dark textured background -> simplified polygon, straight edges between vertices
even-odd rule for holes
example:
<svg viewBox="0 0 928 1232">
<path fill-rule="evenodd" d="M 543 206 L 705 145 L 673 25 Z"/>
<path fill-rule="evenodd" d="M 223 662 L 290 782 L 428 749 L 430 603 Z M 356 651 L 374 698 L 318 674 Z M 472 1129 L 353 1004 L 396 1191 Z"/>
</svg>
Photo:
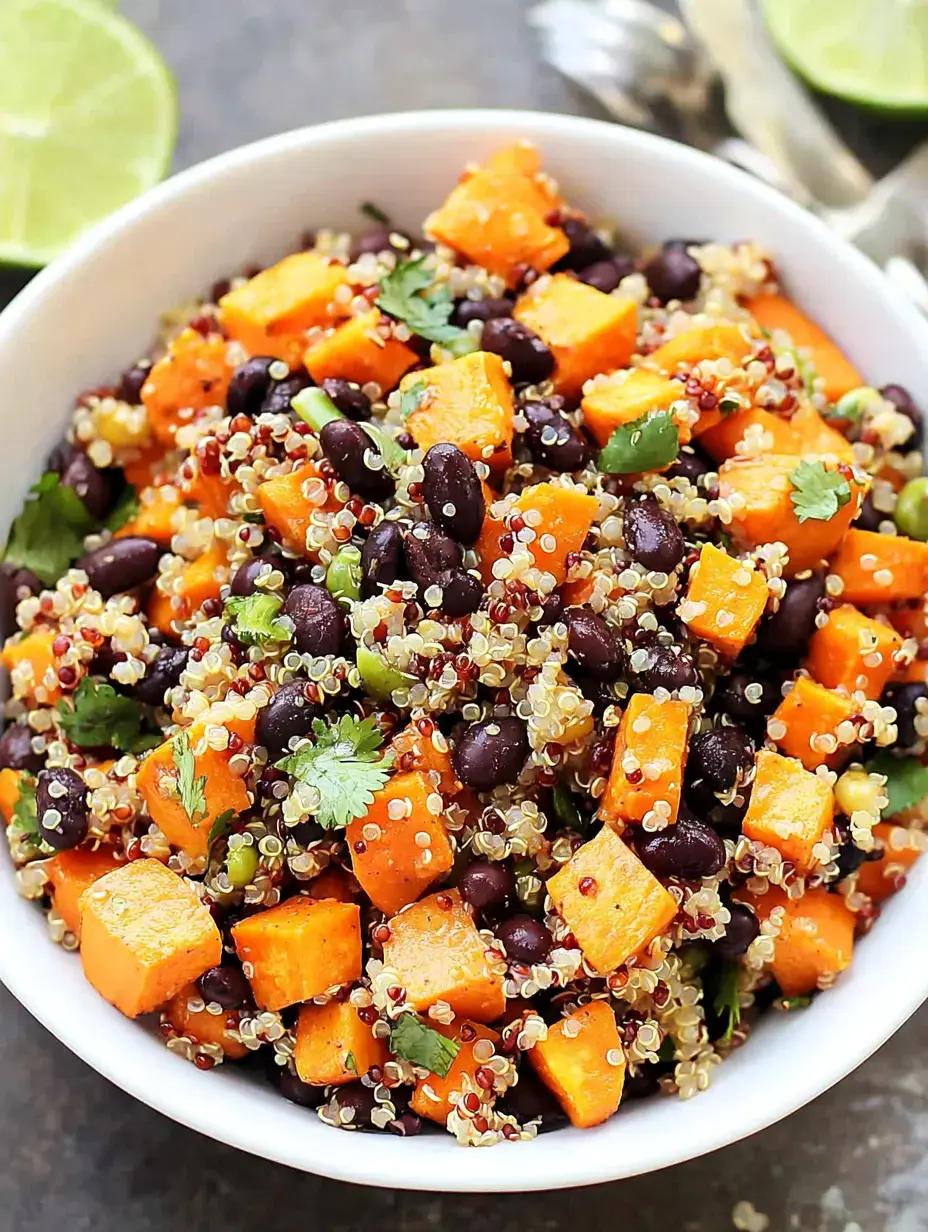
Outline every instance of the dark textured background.
<svg viewBox="0 0 928 1232">
<path fill-rule="evenodd" d="M 716 1232 L 731 1227 L 732 1204 L 746 1198 L 770 1217 L 772 1232 L 922 1232 L 928 1228 L 928 1011 L 917 1016 L 876 1057 L 839 1087 L 781 1125 L 715 1155 L 656 1176 L 577 1192 L 532 1196 L 449 1197 L 364 1190 L 286 1171 L 201 1138 L 131 1100 L 69 1054 L 0 988 L 0 1229 L 4 1232 L 207 1232 L 337 1230 L 379 1226 L 389 1232 L 553 1232 L 576 1227 L 651 1232 Z M 124 10 L 157 41 L 178 77 L 182 119 L 176 162 L 181 167 L 245 141 L 290 127 L 369 112 L 444 106 L 501 106 L 585 112 L 589 105 L 538 63 L 522 0 L 124 0 Z M 887 169 L 920 133 L 915 127 L 883 124 L 838 107 L 832 110 L 850 140 L 877 172 Z M 23 280 L 11 274 L 0 277 L 0 301 Z M 521 1150 L 511 1149 L 511 1165 L 517 1177 Z"/>
</svg>

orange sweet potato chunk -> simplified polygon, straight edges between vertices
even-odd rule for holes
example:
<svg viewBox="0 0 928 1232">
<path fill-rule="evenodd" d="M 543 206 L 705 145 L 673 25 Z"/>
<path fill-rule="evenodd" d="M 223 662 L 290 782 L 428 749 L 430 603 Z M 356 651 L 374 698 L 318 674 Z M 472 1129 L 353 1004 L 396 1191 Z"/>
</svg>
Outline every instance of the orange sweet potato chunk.
<svg viewBox="0 0 928 1232">
<path fill-rule="evenodd" d="M 853 466 L 856 460 L 852 444 L 839 432 L 827 423 L 813 406 L 805 402 L 790 419 L 789 424 L 796 441 L 796 452 L 819 461 L 830 457 Z"/>
<path fill-rule="evenodd" d="M 448 1002 L 456 1016 L 490 1024 L 502 1015 L 505 1004 L 502 975 L 492 969 L 486 955 L 486 946 L 456 890 L 446 890 L 421 900 L 392 918 L 389 923 L 391 936 L 384 944 L 384 965 L 396 972 L 400 985 L 405 989 L 408 1003 L 418 1012 L 426 1011 L 439 1000 Z"/>
<path fill-rule="evenodd" d="M 424 452 L 437 443 L 448 442 L 455 444 L 473 461 L 485 461 L 493 470 L 504 470 L 511 464 L 514 408 L 512 392 L 500 357 L 493 353 L 476 351 L 453 361 L 410 374 L 400 383 L 403 394 L 415 394 L 416 406 L 406 421 L 406 428 Z"/>
<path fill-rule="evenodd" d="M 607 1001 L 597 1000 L 580 1007 L 548 1030 L 547 1038 L 530 1049 L 529 1059 L 540 1078 L 558 1099 L 574 1126 L 588 1128 L 602 1123 L 615 1113 L 621 1100 L 625 1075 L 625 1059 L 614 1015 Z"/>
<path fill-rule="evenodd" d="M 796 347 L 811 352 L 811 358 L 817 374 L 824 381 L 824 392 L 829 401 L 836 401 L 844 394 L 864 384 L 862 376 L 827 334 L 785 297 L 771 293 L 761 293 L 748 300 L 745 306 L 760 327 L 772 334 L 778 331 L 787 333 Z"/>
<path fill-rule="evenodd" d="M 268 524 L 279 532 L 286 547 L 301 555 L 308 555 L 306 539 L 314 514 L 334 512 L 341 508 L 341 503 L 320 477 L 317 463 L 309 461 L 286 475 L 264 481 L 258 488 L 258 498 Z"/>
<path fill-rule="evenodd" d="M 166 354 L 154 364 L 141 391 L 141 400 L 146 408 L 152 431 L 162 445 L 173 448 L 177 429 L 192 419 L 193 412 L 210 406 L 224 406 L 226 393 L 234 370 L 227 357 L 227 344 L 224 338 L 215 334 L 205 337 L 192 328 L 185 328 L 171 343 Z"/>
<path fill-rule="evenodd" d="M 56 661 L 52 648 L 55 637 L 54 629 L 38 628 L 29 634 L 18 635 L 6 642 L 1 655 L 3 665 L 10 674 L 13 695 L 26 701 L 28 705 L 52 706 L 61 698 L 61 691 L 58 683 Z"/>
<path fill-rule="evenodd" d="M 412 723 L 392 737 L 391 746 L 396 758 L 396 768 L 399 772 L 420 771 L 424 773 L 435 790 L 446 795 L 456 794 L 462 787 L 452 767 L 448 742 L 438 728 L 432 723 L 433 731 L 422 733 L 416 723 Z"/>
<path fill-rule="evenodd" d="M 674 402 L 685 402 L 685 391 L 680 381 L 670 379 L 646 368 L 641 368 L 628 371 L 620 371 L 594 383 L 583 396 L 581 405 L 585 427 L 601 446 L 605 446 L 617 427 L 635 422 L 653 411 L 669 410 Z M 684 418 L 677 422 L 680 442 L 685 445 L 691 438 L 689 419 Z"/>
<path fill-rule="evenodd" d="M 840 759 L 842 747 L 846 751 L 850 741 L 840 739 L 838 728 L 858 712 L 859 706 L 845 695 L 826 688 L 806 677 L 799 677 L 791 690 L 779 705 L 771 718 L 769 731 L 783 732 L 774 737 L 778 745 L 788 755 L 799 759 L 807 769 L 812 770 L 823 764 L 830 766 Z"/>
<path fill-rule="evenodd" d="M 362 972 L 360 910 L 356 904 L 341 903 L 331 899 L 315 900 L 296 896 L 271 909 L 243 919 L 231 929 L 236 950 L 246 969 L 257 1004 L 264 1009 L 275 1011 L 320 995 L 330 988 L 347 984 L 359 978 Z"/>
<path fill-rule="evenodd" d="M 373 1066 L 382 1067 L 389 1058 L 385 1043 L 373 1035 L 370 1026 L 362 1022 L 355 1007 L 347 1001 L 335 999 L 321 1005 L 307 1004 L 301 1008 L 298 1021 L 294 1057 L 297 1073 L 302 1081 L 314 1085 L 340 1085 L 356 1081 Z"/>
<path fill-rule="evenodd" d="M 348 903 L 356 901 L 359 896 L 359 888 L 356 881 L 346 868 L 330 864 L 317 876 L 308 883 L 307 892 L 313 899 L 333 899 L 339 902 Z"/>
<path fill-rule="evenodd" d="M 108 872 L 85 890 L 80 899 L 81 959 L 85 977 L 102 996 L 129 1018 L 155 1010 L 209 968 L 221 962 L 222 938 L 208 908 L 202 904 L 191 885 L 155 859 L 141 859 Z"/>
<path fill-rule="evenodd" d="M 749 806 L 742 823 L 743 832 L 749 838 L 778 850 L 784 859 L 792 861 L 802 872 L 813 864 L 813 849 L 833 823 L 834 799 L 832 790 L 827 783 L 803 767 L 799 760 L 762 749 L 756 755 L 756 773 Z"/>
<path fill-rule="evenodd" d="M 477 1022 L 457 1022 L 447 1025 L 435 1022 L 428 1024 L 447 1037 L 458 1041 L 461 1046 L 445 1078 L 433 1073 L 424 1079 L 417 1079 L 414 1092 L 410 1100 L 410 1107 L 418 1115 L 445 1126 L 448 1116 L 464 1091 L 464 1077 L 470 1078 L 471 1086 L 475 1086 L 475 1074 L 487 1057 L 481 1058 L 482 1053 L 490 1056 L 486 1042 L 493 1046 L 500 1040 L 498 1033 Z M 475 1047 L 480 1055 L 475 1056 Z"/>
<path fill-rule="evenodd" d="M 817 630 L 810 641 L 807 668 L 818 683 L 829 688 L 853 693 L 861 690 L 867 699 L 877 699 L 895 671 L 893 656 L 902 648 L 902 639 L 892 627 L 864 615 L 852 605 L 845 603 L 830 613 L 826 624 Z"/>
<path fill-rule="evenodd" d="M 384 319 L 376 308 L 347 321 L 327 337 L 306 351 L 304 357 L 305 366 L 317 384 L 328 378 L 342 378 L 359 384 L 376 383 L 385 395 L 395 388 L 403 375 L 418 362 L 418 356 L 410 347 L 390 336 L 382 327 Z"/>
<path fill-rule="evenodd" d="M 780 888 L 771 887 L 765 895 L 757 896 L 738 895 L 753 906 L 760 920 L 765 920 L 776 907 L 783 907 L 784 915 L 781 930 L 774 943 L 773 975 L 785 996 L 802 996 L 830 983 L 834 977 L 850 965 L 853 953 L 855 918 L 840 895 L 830 893 L 824 888 L 808 889 L 799 900 L 789 899 Z"/>
<path fill-rule="evenodd" d="M 181 504 L 181 495 L 177 488 L 169 486 L 154 488 L 148 487 L 140 493 L 140 501 L 138 515 L 117 531 L 114 537 L 141 536 L 152 539 L 166 549 L 169 548 L 174 534 L 173 523 L 174 516 Z"/>
<path fill-rule="evenodd" d="M 191 1005 L 202 1004 L 203 999 L 196 984 L 190 983 L 180 990 L 167 1002 L 162 1011 L 162 1021 L 170 1025 L 177 1034 L 191 1039 L 195 1043 L 219 1046 L 226 1057 L 237 1061 L 248 1055 L 248 1050 L 242 1041 L 238 1029 L 240 1019 L 238 1013 L 224 1010 L 221 1014 L 210 1013 L 205 1007 L 191 1010 Z"/>
<path fill-rule="evenodd" d="M 873 829 L 881 855 L 880 859 L 863 863 L 858 873 L 857 888 L 878 903 L 890 897 L 904 885 L 908 872 L 925 849 L 925 838 L 922 832 L 889 823 L 880 822 Z"/>
<path fill-rule="evenodd" d="M 630 361 L 635 349 L 638 321 L 638 305 L 631 299 L 607 294 L 562 272 L 536 282 L 518 299 L 513 316 L 540 336 L 555 356 L 556 364 L 553 380 L 557 391 L 570 398 L 579 395 L 585 382 L 591 377 L 625 367 Z"/>
<path fill-rule="evenodd" d="M 516 501 L 516 510 L 523 515 L 529 511 L 540 519 L 533 527 L 536 537 L 529 546 L 537 568 L 551 574 L 555 579 L 555 586 L 563 583 L 567 574 L 567 556 L 581 549 L 598 510 L 598 500 L 579 488 L 543 482 L 526 489 Z M 484 581 L 489 582 L 493 578 L 492 565 L 506 555 L 501 548 L 501 540 L 508 532 L 507 520 L 494 517 L 488 509 L 476 547 Z"/>
<path fill-rule="evenodd" d="M 80 900 L 84 891 L 101 877 L 126 863 L 111 846 L 102 846 L 95 850 L 76 849 L 59 852 L 48 861 L 45 867 L 52 890 L 51 894 L 53 906 L 71 933 L 80 939 Z"/>
<path fill-rule="evenodd" d="M 12 822 L 15 807 L 21 794 L 20 787 L 23 772 L 7 768 L 0 770 L 0 815 L 7 826 Z"/>
<path fill-rule="evenodd" d="M 677 911 L 676 901 L 608 824 L 604 825 L 594 838 L 579 848 L 567 863 L 545 885 L 557 910 L 574 935 L 589 963 L 604 976 L 640 953 L 672 923 Z"/>
<path fill-rule="evenodd" d="M 647 358 L 647 364 L 671 376 L 682 366 L 688 369 L 704 361 L 729 360 L 733 366 L 739 366 L 753 354 L 752 342 L 741 327 L 733 324 L 722 323 L 715 325 L 694 327 L 680 333 L 654 350 Z"/>
<path fill-rule="evenodd" d="M 752 635 L 763 614 L 768 596 L 765 577 L 750 562 L 740 561 L 712 544 L 706 544 L 701 551 L 699 561 L 691 569 L 686 598 L 677 610 L 681 618 L 697 636 L 711 643 L 724 656 L 733 658 L 738 655 Z"/>
<path fill-rule="evenodd" d="M 763 442 L 765 451 L 786 454 L 799 452 L 799 441 L 788 420 L 759 408 L 750 408 L 724 416 L 717 424 L 700 434 L 700 443 L 714 460 L 718 461 L 742 455 L 739 446 L 749 432 L 752 437 L 758 435 Z"/>
<path fill-rule="evenodd" d="M 851 528 L 831 563 L 830 571 L 842 579 L 844 586 L 842 598 L 851 603 L 863 606 L 903 600 L 921 600 L 928 589 L 928 544 L 899 536 Z"/>
<path fill-rule="evenodd" d="M 670 699 L 660 700 L 646 693 L 636 693 L 630 697 L 618 730 L 610 775 L 600 807 L 600 814 L 606 821 L 629 820 L 640 821 L 652 810 L 658 809 L 669 823 L 675 822 L 679 808 L 684 763 L 687 755 L 690 709 L 686 702 Z"/>
<path fill-rule="evenodd" d="M 435 881 L 450 870 L 454 861 L 454 851 L 441 817 L 441 799 L 424 773 L 414 771 L 393 776 L 376 795 L 366 814 L 351 821 L 346 834 L 354 875 L 374 905 L 389 916 L 417 898 Z M 430 797 L 436 797 L 439 807 L 437 814 L 430 807 Z"/>
</svg>

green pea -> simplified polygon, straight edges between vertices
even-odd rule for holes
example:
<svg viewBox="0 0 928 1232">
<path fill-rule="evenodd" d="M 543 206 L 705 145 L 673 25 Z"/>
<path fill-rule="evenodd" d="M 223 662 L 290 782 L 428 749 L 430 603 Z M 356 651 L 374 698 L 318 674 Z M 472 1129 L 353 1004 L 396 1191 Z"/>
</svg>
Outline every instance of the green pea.
<svg viewBox="0 0 928 1232">
<path fill-rule="evenodd" d="M 877 390 L 871 387 L 863 386 L 846 392 L 836 403 L 831 418 L 847 420 L 855 425 L 860 423 L 866 410 L 880 403 L 881 397 Z"/>
<path fill-rule="evenodd" d="M 361 570 L 361 553 L 359 549 L 351 545 L 341 547 L 329 565 L 325 577 L 325 585 L 330 594 L 344 606 L 348 606 L 349 602 L 360 600 Z"/>
<path fill-rule="evenodd" d="M 291 400 L 291 407 L 301 419 L 318 433 L 327 423 L 345 418 L 325 392 L 319 387 L 311 387 L 302 391 Z"/>
<path fill-rule="evenodd" d="M 911 538 L 922 541 L 928 541 L 928 476 L 909 481 L 898 494 L 894 515 L 895 522 L 900 531 Z"/>
<path fill-rule="evenodd" d="M 413 678 L 386 663 L 382 656 L 363 645 L 359 645 L 356 654 L 356 662 L 364 687 L 370 696 L 380 701 L 389 701 L 395 689 L 408 686 L 414 682 Z"/>
<path fill-rule="evenodd" d="M 257 870 L 259 859 L 256 847 L 251 844 L 243 844 L 229 849 L 226 861 L 228 879 L 234 889 L 242 889 L 250 884 Z"/>
</svg>

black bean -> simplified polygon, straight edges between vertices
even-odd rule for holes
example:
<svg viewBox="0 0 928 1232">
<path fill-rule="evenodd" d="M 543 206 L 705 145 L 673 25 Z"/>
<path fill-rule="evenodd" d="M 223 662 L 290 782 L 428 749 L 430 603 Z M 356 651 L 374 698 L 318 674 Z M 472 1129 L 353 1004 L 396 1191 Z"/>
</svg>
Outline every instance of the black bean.
<svg viewBox="0 0 928 1232">
<path fill-rule="evenodd" d="M 686 549 L 683 533 L 672 515 L 661 507 L 653 495 L 649 494 L 637 502 L 626 504 L 623 520 L 623 528 L 626 544 L 634 559 L 649 570 L 669 574 L 682 562 Z"/>
<path fill-rule="evenodd" d="M 510 865 L 501 862 L 478 859 L 467 865 L 459 880 L 458 887 L 464 900 L 480 913 L 489 907 L 500 905 L 514 893 L 515 881 Z"/>
<path fill-rule="evenodd" d="M 429 449 L 423 461 L 422 496 L 434 522 L 449 535 L 465 547 L 476 543 L 485 518 L 486 506 L 480 481 L 473 463 L 455 444 L 439 443 Z"/>
<path fill-rule="evenodd" d="M 642 684 L 650 693 L 660 687 L 673 692 L 685 687 L 695 687 L 699 685 L 700 679 L 694 662 L 690 655 L 674 647 L 666 646 L 657 646 L 648 649 L 648 659 L 640 674 Z"/>
<path fill-rule="evenodd" d="M 196 984 L 205 1002 L 214 1002 L 226 1010 L 234 1010 L 250 1005 L 252 1001 L 251 986 L 240 967 L 229 965 L 211 967 L 197 979 Z"/>
<path fill-rule="evenodd" d="M 393 251 L 395 247 L 391 242 L 391 236 L 395 235 L 402 236 L 402 233 L 387 225 L 382 225 L 366 234 L 355 239 L 350 248 L 349 256 L 351 261 L 357 261 L 360 256 L 366 254 L 372 254 L 376 255 L 388 251 Z M 403 237 L 407 242 L 410 237 Z"/>
<path fill-rule="evenodd" d="M 284 1098 L 290 1102 L 303 1107 L 314 1109 L 320 1106 L 325 1100 L 325 1087 L 304 1083 L 289 1064 L 279 1065 L 275 1061 L 276 1053 L 271 1049 L 267 1054 L 266 1062 L 268 1079 Z"/>
<path fill-rule="evenodd" d="M 145 676 L 134 685 L 132 691 L 134 696 L 139 700 L 150 705 L 157 706 L 163 705 L 166 691 L 179 683 L 180 677 L 186 666 L 189 654 L 189 647 L 162 646 L 154 660 L 148 666 Z"/>
<path fill-rule="evenodd" d="M 737 725 L 721 725 L 695 736 L 691 743 L 686 770 L 691 785 L 705 798 L 708 805 L 714 803 L 711 797 L 729 792 L 744 779 L 754 760 L 754 745 L 747 733 Z"/>
<path fill-rule="evenodd" d="M 253 356 L 240 365 L 232 375 L 226 395 L 226 409 L 229 416 L 242 415 L 254 417 L 260 413 L 274 382 L 270 372 L 271 366 L 280 362 L 272 357 L 264 356 Z"/>
<path fill-rule="evenodd" d="M 81 501 L 90 516 L 96 520 L 102 520 L 110 508 L 112 497 L 112 491 L 105 471 L 98 470 L 85 452 L 79 450 L 67 465 L 61 475 L 61 486 L 72 488 Z"/>
<path fill-rule="evenodd" d="M 836 887 L 838 883 L 855 872 L 867 861 L 870 854 L 863 851 L 848 837 L 840 846 L 836 860 L 837 870 L 832 885 Z M 883 854 L 878 852 L 878 856 Z"/>
<path fill-rule="evenodd" d="M 339 1123 L 342 1127 L 362 1130 L 374 1128 L 371 1115 L 377 1105 L 374 1096 L 374 1088 L 365 1086 L 360 1081 L 336 1088 L 333 1098 L 339 1111 Z M 350 1114 L 349 1120 L 341 1118 L 344 1113 Z"/>
<path fill-rule="evenodd" d="M 454 619 L 469 615 L 478 609 L 483 598 L 484 590 L 483 584 L 473 573 L 460 569 L 445 571 L 437 576 L 436 583 L 443 592 L 441 607 L 442 614 Z"/>
<path fill-rule="evenodd" d="M 643 271 L 652 295 L 664 304 L 672 300 L 689 301 L 698 294 L 701 278 L 701 268 L 698 263 L 686 250 L 687 241 L 667 241 L 661 250 L 645 267 Z"/>
<path fill-rule="evenodd" d="M 557 590 L 549 594 L 541 604 L 542 614 L 537 623 L 542 624 L 550 624 L 565 621 L 567 607 L 561 591 Z"/>
<path fill-rule="evenodd" d="M 305 371 L 292 372 L 282 380 L 273 382 L 260 409 L 261 413 L 278 414 L 287 414 L 291 412 L 291 400 L 304 389 L 312 385 L 312 381 Z"/>
<path fill-rule="evenodd" d="M 557 397 L 545 402 L 540 401 L 526 402 L 521 409 L 528 425 L 522 436 L 535 462 L 552 470 L 564 473 L 582 470 L 589 462 L 592 452 L 589 442 L 562 414 L 563 399 Z"/>
<path fill-rule="evenodd" d="M 579 280 L 605 293 L 609 293 L 615 290 L 623 279 L 634 272 L 634 262 L 629 258 L 622 256 L 618 256 L 610 259 L 597 262 L 580 271 L 577 276 Z"/>
<path fill-rule="evenodd" d="M 719 956 L 728 960 L 735 960 L 743 955 L 760 932 L 760 926 L 756 916 L 749 908 L 741 904 L 733 903 L 728 906 L 730 919 L 726 927 L 725 935 L 714 943 L 714 949 Z"/>
<path fill-rule="evenodd" d="M 415 1136 L 421 1131 L 422 1120 L 412 1112 L 408 1111 L 401 1114 L 395 1119 L 387 1123 L 387 1128 L 393 1133 L 400 1137 Z"/>
<path fill-rule="evenodd" d="M 436 581 L 439 574 L 449 570 L 459 569 L 463 561 L 463 551 L 456 541 L 432 524 L 420 523 L 406 535 L 403 546 L 407 568 L 412 579 L 424 588 Z"/>
<path fill-rule="evenodd" d="M 720 681 L 717 687 L 715 698 L 721 710 L 741 722 L 756 727 L 765 724 L 766 720 L 774 711 L 782 700 L 780 689 L 777 683 L 761 673 L 736 672 Z M 749 699 L 745 690 L 752 684 L 760 684 L 761 694 L 757 701 Z"/>
<path fill-rule="evenodd" d="M 716 470 L 716 465 L 701 452 L 690 446 L 682 448 L 673 464 L 664 473 L 665 478 L 670 479 L 679 477 L 687 479 L 693 486 L 698 485 L 703 476 Z"/>
<path fill-rule="evenodd" d="M 376 469 L 367 465 L 366 456 L 381 458 L 380 452 L 372 439 L 361 427 L 349 420 L 335 420 L 326 424 L 319 435 L 323 451 L 338 475 L 356 494 L 375 500 L 383 500 L 393 495 L 395 488 L 395 481 L 385 466 L 381 465 Z"/>
<path fill-rule="evenodd" d="M 618 698 L 612 683 L 586 676 L 578 672 L 572 675 L 584 698 L 593 702 L 599 713 L 607 706 L 616 704 Z"/>
<path fill-rule="evenodd" d="M 544 963 L 554 943 L 551 932 L 544 924 L 528 915 L 517 914 L 497 925 L 495 931 L 497 937 L 504 943 L 508 960 L 529 965 Z"/>
<path fill-rule="evenodd" d="M 869 492 L 862 501 L 858 515 L 854 522 L 854 528 L 874 532 L 878 531 L 882 522 L 887 520 L 892 521 L 890 516 L 878 510 L 874 504 Z"/>
<path fill-rule="evenodd" d="M 153 579 L 157 572 L 162 549 L 158 543 L 151 539 L 139 536 L 128 536 L 111 542 L 86 554 L 74 566 L 87 574 L 90 586 L 106 598 L 121 592 L 129 591 Z"/>
<path fill-rule="evenodd" d="M 637 848 L 639 858 L 654 875 L 663 879 L 678 877 L 684 880 L 695 880 L 715 874 L 725 865 L 726 854 L 724 843 L 714 830 L 697 819 L 680 816 L 676 822 L 664 829 L 639 838 Z"/>
<path fill-rule="evenodd" d="M 625 658 L 623 648 L 613 629 L 603 617 L 589 609 L 577 607 L 567 609 L 566 620 L 568 631 L 568 654 L 583 673 L 599 681 L 614 681 L 621 675 L 625 664 Z"/>
<path fill-rule="evenodd" d="M 36 774 L 41 770 L 45 762 L 45 755 L 35 752 L 32 746 L 32 740 L 35 734 L 25 723 L 10 723 L 0 737 L 0 769 L 8 769 Z"/>
<path fill-rule="evenodd" d="M 501 1114 L 513 1116 L 520 1126 L 539 1120 L 538 1133 L 548 1132 L 567 1123 L 567 1117 L 557 1099 L 526 1064 L 519 1069 L 518 1082 L 499 1098 L 496 1107 Z"/>
<path fill-rule="evenodd" d="M 466 298 L 456 301 L 451 318 L 451 323 L 461 328 L 465 328 L 471 320 L 475 320 L 483 322 L 499 318 L 511 317 L 514 305 L 510 299 L 502 297 L 488 297 L 480 300 Z"/>
<path fill-rule="evenodd" d="M 116 396 L 120 400 L 133 405 L 138 405 L 141 401 L 141 390 L 147 379 L 152 366 L 152 360 L 145 359 L 140 361 L 124 372 L 121 377 L 116 390 Z"/>
<path fill-rule="evenodd" d="M 572 271 L 583 270 L 596 263 L 609 260 L 612 256 L 610 248 L 585 221 L 579 218 L 569 218 L 559 225 L 570 243 L 569 251 L 552 267 L 556 271 L 568 270 Z"/>
<path fill-rule="evenodd" d="M 452 752 L 452 762 L 458 778 L 466 785 L 478 791 L 489 791 L 498 786 L 516 782 L 529 751 L 525 724 L 515 717 L 489 719 L 471 724 L 462 735 Z"/>
<path fill-rule="evenodd" d="M 361 557 L 362 579 L 362 596 L 367 597 L 379 593 L 381 586 L 391 586 L 400 575 L 403 558 L 403 535 L 398 524 L 394 521 L 383 521 L 372 530 L 363 547 Z"/>
<path fill-rule="evenodd" d="M 0 618 L 2 622 L 1 637 L 7 637 L 17 628 L 16 609 L 22 599 L 39 593 L 43 586 L 38 577 L 29 570 L 17 568 L 11 565 L 4 565 L 0 571 Z"/>
<path fill-rule="evenodd" d="M 630 1102 L 647 1098 L 657 1093 L 660 1089 L 659 1079 L 663 1070 L 659 1065 L 652 1063 L 647 1063 L 638 1067 L 637 1073 L 627 1075 L 622 1090 L 622 1108 Z"/>
<path fill-rule="evenodd" d="M 268 705 L 259 709 L 255 730 L 256 742 L 267 749 L 272 760 L 277 760 L 290 750 L 291 740 L 309 735 L 312 729 L 312 722 L 319 714 L 319 708 L 306 697 L 305 690 L 309 682 L 303 679 L 294 679 L 283 685 L 275 692 Z"/>
<path fill-rule="evenodd" d="M 232 579 L 230 589 L 232 595 L 239 597 L 246 597 L 255 593 L 261 593 L 261 589 L 256 585 L 258 578 L 267 574 L 269 568 L 282 568 L 282 561 L 263 556 L 256 556 L 239 567 Z"/>
<path fill-rule="evenodd" d="M 787 581 L 785 593 L 776 612 L 761 624 L 758 637 L 758 646 L 767 652 L 794 656 L 803 655 L 816 629 L 816 619 L 826 595 L 825 575 L 820 572 L 804 578 Z"/>
<path fill-rule="evenodd" d="M 372 415 L 372 406 L 370 398 L 365 394 L 357 383 L 340 378 L 325 378 L 320 386 L 339 411 L 349 419 L 355 421 L 369 421 Z"/>
<path fill-rule="evenodd" d="M 905 415 L 912 421 L 915 430 L 905 444 L 905 449 L 912 449 L 921 444 L 923 433 L 923 416 L 908 390 L 897 384 L 890 384 L 883 387 L 880 391 L 882 397 L 892 403 L 899 412 Z"/>
<path fill-rule="evenodd" d="M 511 365 L 511 380 L 514 385 L 530 384 L 535 385 L 544 381 L 554 373 L 555 358 L 553 353 L 539 336 L 523 323 L 510 318 L 497 318 L 490 321 L 484 326 L 481 342 L 482 349 L 496 354 Z"/>
<path fill-rule="evenodd" d="M 920 683 L 903 683 L 888 686 L 884 691 L 880 700 L 882 705 L 891 706 L 896 710 L 897 718 L 896 722 L 898 731 L 897 744 L 903 748 L 911 748 L 923 738 L 916 729 L 915 720 L 922 713 L 928 715 L 928 706 L 919 709 L 918 703 L 928 698 L 928 687 Z"/>
<path fill-rule="evenodd" d="M 310 583 L 295 587 L 288 595 L 282 612 L 291 618 L 294 624 L 293 644 L 299 652 L 314 656 L 337 655 L 341 649 L 343 633 L 343 621 L 339 605 L 324 587 Z"/>
<path fill-rule="evenodd" d="M 58 767 L 53 769 L 44 769 L 38 774 L 36 797 L 36 806 L 39 834 L 53 849 L 61 851 L 74 848 L 87 836 L 89 825 L 88 793 L 84 782 L 76 772 L 66 767 Z"/>
</svg>

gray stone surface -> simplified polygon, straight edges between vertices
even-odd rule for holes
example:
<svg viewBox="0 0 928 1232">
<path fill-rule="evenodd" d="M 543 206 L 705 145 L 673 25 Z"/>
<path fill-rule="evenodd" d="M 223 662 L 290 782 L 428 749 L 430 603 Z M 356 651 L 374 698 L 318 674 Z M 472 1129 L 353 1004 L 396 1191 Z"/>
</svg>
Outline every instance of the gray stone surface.
<svg viewBox="0 0 928 1232">
<path fill-rule="evenodd" d="M 876 1232 L 917 1232 L 928 1227 L 928 1012 L 918 1015 L 879 1054 L 838 1088 L 786 1122 L 744 1143 L 657 1176 L 571 1193 L 530 1196 L 450 1197 L 371 1191 L 293 1173 L 200 1138 L 134 1102 L 69 1054 L 0 989 L 0 1231 L 5 1232 L 144 1232 L 316 1228 L 336 1231 L 377 1225 L 391 1231 L 557 1232 L 579 1225 L 598 1230 L 619 1226 L 644 1232 L 717 1232 L 730 1227 L 732 1204 L 745 1198 L 770 1217 L 772 1232 Z M 178 167 L 279 129 L 345 116 L 403 108 L 488 105 L 585 112 L 587 104 L 538 64 L 519 0 L 124 0 L 124 9 L 158 42 L 178 76 L 182 111 Z M 881 171 L 919 134 L 914 128 L 880 125 L 834 108 L 849 137 Z M 24 279 L 8 273 L 0 279 L 0 299 L 11 294 Z M 520 1152 L 513 1149 L 511 1167 L 518 1173 Z"/>
</svg>

